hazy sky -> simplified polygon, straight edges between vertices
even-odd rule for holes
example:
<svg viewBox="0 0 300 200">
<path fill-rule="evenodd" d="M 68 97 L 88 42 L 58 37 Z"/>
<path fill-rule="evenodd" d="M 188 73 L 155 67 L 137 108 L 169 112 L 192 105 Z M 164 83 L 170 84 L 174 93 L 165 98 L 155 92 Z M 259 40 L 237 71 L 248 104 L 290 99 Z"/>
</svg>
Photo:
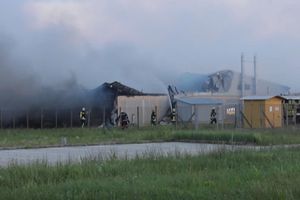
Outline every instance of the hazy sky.
<svg viewBox="0 0 300 200">
<path fill-rule="evenodd" d="M 277 82 L 291 87 L 293 91 L 300 91 L 300 83 L 299 79 L 300 69 L 300 0 L 144 0 L 0 0 L 0 54 L 1 64 L 13 71 L 31 77 L 36 76 L 38 80 L 46 84 L 59 82 L 67 78 L 76 77 L 78 82 L 91 89 L 107 81 L 120 81 L 140 89 L 148 89 L 149 85 L 153 85 L 153 91 L 162 86 L 159 79 L 164 79 L 182 72 L 209 73 L 224 69 L 240 70 L 240 56 L 243 51 L 247 60 L 246 71 L 252 74 L 252 57 L 256 53 L 258 62 L 258 74 L 259 78 Z M 1 70 L 2 75 L 7 72 Z"/>
</svg>

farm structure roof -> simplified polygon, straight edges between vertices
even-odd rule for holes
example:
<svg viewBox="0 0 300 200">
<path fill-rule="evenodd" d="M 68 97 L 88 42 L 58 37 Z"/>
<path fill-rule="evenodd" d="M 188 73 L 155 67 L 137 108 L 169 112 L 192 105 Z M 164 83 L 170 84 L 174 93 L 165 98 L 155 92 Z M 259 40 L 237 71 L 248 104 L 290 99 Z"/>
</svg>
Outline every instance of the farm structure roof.
<svg viewBox="0 0 300 200">
<path fill-rule="evenodd" d="M 292 96 L 282 96 L 284 99 L 289 100 L 300 100 L 300 96 L 296 96 L 290 95 Z"/>
<path fill-rule="evenodd" d="M 183 97 L 181 98 L 175 98 L 176 100 L 187 104 L 194 105 L 221 105 L 224 103 L 220 100 L 210 98 L 206 98 L 192 97 Z"/>
<path fill-rule="evenodd" d="M 240 99 L 243 100 L 253 100 L 251 101 L 260 100 L 268 100 L 274 98 L 278 98 L 285 99 L 284 97 L 280 96 L 275 96 L 268 95 L 264 96 L 247 96 Z"/>
<path fill-rule="evenodd" d="M 95 89 L 96 91 L 101 90 L 109 90 L 117 95 L 126 95 L 131 96 L 144 95 L 144 93 L 135 89 L 125 85 L 119 82 L 115 81 L 111 83 L 106 82 L 101 85 Z"/>
</svg>

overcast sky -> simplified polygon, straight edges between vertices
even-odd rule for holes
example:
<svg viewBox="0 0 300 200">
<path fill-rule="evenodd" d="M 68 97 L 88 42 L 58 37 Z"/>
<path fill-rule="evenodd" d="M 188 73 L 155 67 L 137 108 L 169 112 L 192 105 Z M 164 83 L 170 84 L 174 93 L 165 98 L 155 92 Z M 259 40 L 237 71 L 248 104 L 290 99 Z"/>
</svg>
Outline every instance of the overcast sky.
<svg viewBox="0 0 300 200">
<path fill-rule="evenodd" d="M 152 84 L 154 90 L 162 86 L 160 79 L 166 79 L 174 75 L 184 72 L 192 72 L 204 74 L 212 73 L 218 70 L 229 69 L 240 71 L 240 54 L 244 53 L 247 61 L 246 66 L 246 72 L 251 75 L 253 54 L 257 55 L 258 74 L 259 78 L 277 82 L 291 87 L 293 91 L 300 91 L 300 83 L 299 79 L 300 71 L 300 0 L 143 0 L 1 0 L 0 5 L 0 59 L 5 59 L 5 64 L 1 63 L 20 73 L 33 76 L 46 84 L 76 77 L 78 82 L 89 88 L 94 88 L 106 81 L 120 81 L 140 89 L 148 89 L 147 85 Z"/>
</svg>

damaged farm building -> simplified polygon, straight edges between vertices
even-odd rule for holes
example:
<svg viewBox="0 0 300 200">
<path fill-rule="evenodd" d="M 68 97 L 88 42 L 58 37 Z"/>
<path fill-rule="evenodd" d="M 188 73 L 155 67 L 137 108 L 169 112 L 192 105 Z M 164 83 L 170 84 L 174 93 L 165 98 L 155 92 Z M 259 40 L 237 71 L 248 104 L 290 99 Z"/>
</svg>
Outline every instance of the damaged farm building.
<svg viewBox="0 0 300 200">
<path fill-rule="evenodd" d="M 156 110 L 158 114 L 158 119 L 163 118 L 169 108 L 169 103 L 168 96 L 164 94 L 150 94 L 142 92 L 117 82 L 110 83 L 105 83 L 94 89 L 88 90 L 81 88 L 77 88 L 71 92 L 61 92 L 43 89 L 39 94 L 40 98 L 31 103 L 22 107 L 4 106 L 0 107 L 0 128 L 55 128 L 80 127 L 80 121 L 79 114 L 83 106 L 86 108 L 88 117 L 87 124 L 90 127 L 113 126 L 115 115 L 118 115 L 122 111 L 126 112 L 130 118 L 131 124 L 135 124 L 138 126 L 142 126 L 150 124 L 150 116 L 146 116 L 153 110 Z"/>
<path fill-rule="evenodd" d="M 200 124 L 210 124 L 210 113 L 213 108 L 215 108 L 217 112 L 217 119 L 218 123 L 217 125 L 233 127 L 244 127 L 244 122 L 247 121 L 244 109 L 242 105 L 242 97 L 250 96 L 275 95 L 290 95 L 290 88 L 286 86 L 263 80 L 259 80 L 255 77 L 247 76 L 241 73 L 230 70 L 223 70 L 207 75 L 188 73 L 184 73 L 169 86 L 168 89 L 172 105 L 178 112 L 178 122 L 184 124 L 193 124 L 197 129 Z M 242 83 L 244 87 L 242 91 Z"/>
<path fill-rule="evenodd" d="M 243 75 L 243 78 L 241 73 L 230 70 L 223 70 L 207 75 L 198 74 L 192 73 L 185 73 L 175 80 L 173 84 L 179 92 L 188 93 L 212 93 L 220 94 L 236 96 L 241 96 L 241 92 L 242 78 L 244 82 L 244 92 L 243 96 L 256 95 L 270 95 L 289 94 L 290 87 L 279 84 L 263 80 L 256 80 L 256 77 L 254 77 Z"/>
<path fill-rule="evenodd" d="M 175 104 L 174 99 L 176 96 L 176 99 L 185 98 L 194 98 L 215 99 L 219 101 L 221 100 L 224 104 L 240 104 L 241 101 L 240 98 L 245 96 L 262 95 L 286 95 L 290 93 L 290 87 L 282 85 L 263 80 L 258 80 L 254 77 L 248 76 L 242 76 L 241 73 L 230 70 L 223 70 L 207 75 L 196 74 L 190 73 L 186 73 L 182 74 L 179 78 L 175 80 L 173 84 L 168 87 L 169 93 L 173 104 Z M 242 82 L 242 78 L 244 83 L 244 88 L 243 95 L 241 88 Z"/>
<path fill-rule="evenodd" d="M 243 116 L 247 117 L 242 106 L 242 98 L 248 96 L 276 96 L 285 95 L 285 99 L 289 99 L 290 88 L 286 86 L 262 80 L 258 80 L 254 77 L 242 75 L 241 73 L 230 70 L 224 70 L 206 75 L 187 73 L 183 74 L 172 82 L 168 83 L 168 94 L 154 93 L 145 93 L 125 85 L 119 82 L 105 83 L 96 88 L 91 90 L 87 90 L 78 86 L 70 86 L 70 88 L 62 91 L 57 91 L 49 88 L 45 88 L 34 95 L 34 98 L 15 98 L 17 97 L 10 98 L 17 102 L 9 101 L 0 101 L 0 128 L 50 128 L 73 127 L 80 127 L 80 122 L 79 113 L 84 106 L 87 112 L 87 127 L 112 127 L 116 126 L 116 118 L 122 112 L 126 112 L 128 116 L 131 126 L 150 126 L 152 110 L 156 112 L 158 123 L 165 124 L 171 123 L 170 116 L 172 108 L 176 110 L 176 124 L 186 125 L 191 124 L 197 128 L 202 124 L 206 124 L 210 123 L 210 112 L 212 108 L 216 108 L 217 114 L 217 126 L 227 124 L 233 127 L 243 127 Z M 298 104 L 290 104 L 291 100 L 285 100 L 290 103 L 288 106 L 288 120 L 282 120 L 289 124 L 293 123 L 294 113 L 298 113 L 300 109 Z M 242 82 L 244 86 L 244 90 L 242 92 Z"/>
<path fill-rule="evenodd" d="M 105 83 L 97 88 L 91 91 L 92 93 L 91 111 L 90 120 L 93 125 L 98 125 L 105 126 L 115 125 L 114 121 L 117 115 L 122 112 L 126 112 L 128 116 L 131 125 L 142 126 L 149 125 L 151 120 L 151 112 L 156 111 L 157 115 L 157 119 L 160 120 L 167 114 L 169 107 L 169 98 L 166 94 L 162 94 L 144 93 L 142 92 L 124 85 L 118 82 L 111 83 Z"/>
</svg>

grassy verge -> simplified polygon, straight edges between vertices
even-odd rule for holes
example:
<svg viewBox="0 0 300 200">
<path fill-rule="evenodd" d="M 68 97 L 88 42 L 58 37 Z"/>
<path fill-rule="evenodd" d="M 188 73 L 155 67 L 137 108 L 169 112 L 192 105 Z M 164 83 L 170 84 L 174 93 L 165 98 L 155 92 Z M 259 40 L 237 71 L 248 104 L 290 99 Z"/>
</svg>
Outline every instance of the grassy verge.
<svg viewBox="0 0 300 200">
<path fill-rule="evenodd" d="M 132 143 L 150 141 L 165 141 L 171 139 L 173 134 L 172 129 L 168 128 L 148 129 L 139 129 L 133 128 L 125 130 L 115 129 L 110 130 L 94 128 L 88 129 L 75 128 L 73 129 L 14 129 L 0 130 L 0 147 L 28 147 L 53 146 L 57 146 L 61 145 L 62 138 L 66 138 L 68 145 L 82 145 L 95 144 L 128 143 Z"/>
<path fill-rule="evenodd" d="M 233 199 L 300 199 L 300 149 L 264 151 L 256 152 L 249 151 L 239 152 L 220 152 L 209 155 L 195 156 L 179 155 L 164 157 L 159 155 L 151 154 L 131 160 L 119 160 L 113 159 L 106 161 L 96 160 L 84 161 L 80 164 L 73 164 L 49 166 L 45 163 L 22 166 L 11 166 L 7 168 L 0 168 L 0 198 L 5 199 L 118 199 Z"/>
<path fill-rule="evenodd" d="M 114 129 L 109 129 L 111 130 L 94 128 L 88 129 L 81 129 L 79 128 L 69 129 L 16 129 L 0 130 L 0 147 L 26 147 L 24 148 L 51 146 L 59 146 L 62 142 L 62 138 L 66 138 L 68 145 L 108 144 L 115 143 L 132 143 L 166 141 L 187 141 L 198 142 L 221 143 L 228 143 L 249 144 L 265 145 L 288 144 L 300 144 L 300 130 L 243 130 L 220 130 L 202 129 L 197 131 L 193 130 L 175 130 L 174 127 L 150 127 L 141 129 L 131 128 L 126 130 Z"/>
</svg>

